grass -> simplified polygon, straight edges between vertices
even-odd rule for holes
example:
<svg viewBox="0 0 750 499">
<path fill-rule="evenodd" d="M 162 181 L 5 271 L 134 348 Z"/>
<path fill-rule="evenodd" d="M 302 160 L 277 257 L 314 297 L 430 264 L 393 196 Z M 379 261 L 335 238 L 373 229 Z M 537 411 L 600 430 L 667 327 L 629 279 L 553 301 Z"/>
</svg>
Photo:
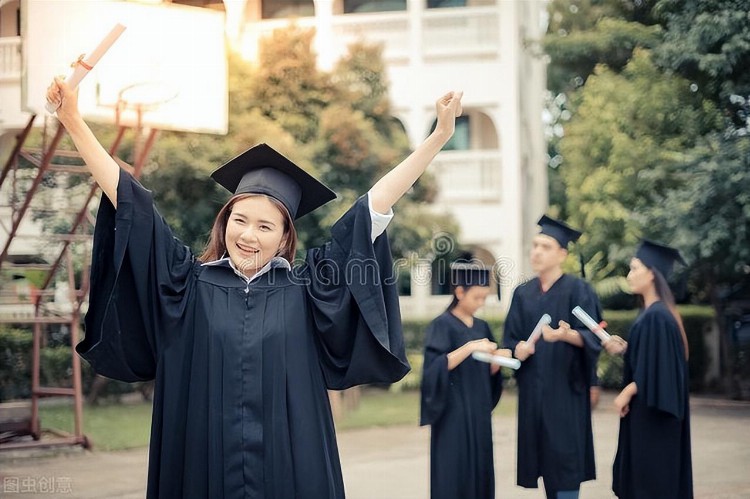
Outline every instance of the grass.
<svg viewBox="0 0 750 499">
<path fill-rule="evenodd" d="M 84 432 L 97 450 L 112 451 L 147 446 L 149 442 L 151 415 L 151 404 L 146 402 L 113 404 L 84 407 Z M 420 396 L 419 390 L 407 390 L 399 392 L 372 388 L 364 388 L 357 407 L 344 415 L 335 425 L 338 431 L 377 426 L 406 425 L 418 425 Z M 72 405 L 40 406 L 40 419 L 43 428 L 53 428 L 73 433 L 73 412 Z M 494 413 L 496 415 L 513 415 L 516 410 L 516 398 L 514 389 L 507 389 Z"/>
<path fill-rule="evenodd" d="M 419 412 L 419 391 L 405 391 L 396 393 L 385 390 L 364 388 L 358 406 L 344 415 L 336 424 L 337 430 L 342 430 L 375 426 L 386 426 L 404 424 L 418 424 Z"/>
<path fill-rule="evenodd" d="M 91 406 L 84 406 L 84 433 L 88 438 L 95 449 L 109 451 L 148 446 L 149 441 L 151 417 L 151 404 L 147 402 L 118 404 Z M 42 428 L 53 428 L 73 433 L 74 427 L 73 409 L 70 404 L 40 407 L 40 419 Z"/>
<path fill-rule="evenodd" d="M 409 390 L 396 393 L 384 390 L 365 388 L 360 399 L 360 403 L 357 408 L 347 413 L 336 425 L 337 430 L 343 430 L 376 426 L 387 426 L 405 424 L 418 424 L 419 416 L 420 392 L 416 390 Z M 512 415 L 516 413 L 517 401 L 514 390 L 507 390 L 493 413 L 495 415 Z"/>
</svg>

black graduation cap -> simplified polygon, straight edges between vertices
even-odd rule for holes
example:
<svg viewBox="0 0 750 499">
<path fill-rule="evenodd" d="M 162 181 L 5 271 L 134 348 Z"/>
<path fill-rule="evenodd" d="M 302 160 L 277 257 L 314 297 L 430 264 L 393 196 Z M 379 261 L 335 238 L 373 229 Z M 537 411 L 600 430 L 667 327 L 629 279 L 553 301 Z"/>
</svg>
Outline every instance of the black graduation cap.
<svg viewBox="0 0 750 499">
<path fill-rule="evenodd" d="M 581 232 L 560 221 L 551 218 L 544 214 L 537 223 L 541 228 L 540 233 L 547 235 L 555 239 L 559 243 L 562 248 L 567 249 L 569 242 L 575 242 L 581 236 Z"/>
<path fill-rule="evenodd" d="M 265 194 L 278 200 L 287 208 L 293 219 L 299 218 L 336 198 L 336 193 L 306 172 L 290 160 L 263 142 L 251 148 L 226 163 L 211 173 L 211 177 L 218 183 L 234 194 L 249 193 Z"/>
<path fill-rule="evenodd" d="M 460 286 L 464 287 L 477 286 L 489 287 L 490 283 L 490 270 L 481 265 L 464 262 L 454 262 L 451 266 L 451 285 L 454 287 Z"/>
<path fill-rule="evenodd" d="M 673 268 L 674 263 L 678 262 L 686 266 L 686 263 L 678 250 L 669 246 L 643 238 L 635 256 L 649 268 L 658 270 L 665 278 L 669 278 Z"/>
</svg>

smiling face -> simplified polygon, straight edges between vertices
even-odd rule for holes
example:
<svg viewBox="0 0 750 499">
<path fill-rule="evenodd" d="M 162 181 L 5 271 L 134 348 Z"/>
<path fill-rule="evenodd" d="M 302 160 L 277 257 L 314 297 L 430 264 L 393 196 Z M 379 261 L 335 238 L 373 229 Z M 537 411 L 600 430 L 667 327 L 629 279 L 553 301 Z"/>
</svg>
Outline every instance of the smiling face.
<svg viewBox="0 0 750 499">
<path fill-rule="evenodd" d="M 630 264 L 630 270 L 627 276 L 627 281 L 633 293 L 642 295 L 655 286 L 655 282 L 654 273 L 649 268 L 644 265 L 642 261 L 637 258 L 632 258 Z"/>
<path fill-rule="evenodd" d="M 287 238 L 287 231 L 285 227 L 285 217 L 278 207 L 267 197 L 262 195 L 253 195 L 234 202 L 228 217 L 225 234 L 225 245 L 230 258 L 235 267 L 248 277 L 252 276 L 274 257 L 278 255 Z"/>
<path fill-rule="evenodd" d="M 561 247 L 557 240 L 545 234 L 537 234 L 532 241 L 532 246 L 530 254 L 531 267 L 535 274 L 541 275 L 556 269 L 560 268 L 568 254 L 567 250 Z"/>
</svg>

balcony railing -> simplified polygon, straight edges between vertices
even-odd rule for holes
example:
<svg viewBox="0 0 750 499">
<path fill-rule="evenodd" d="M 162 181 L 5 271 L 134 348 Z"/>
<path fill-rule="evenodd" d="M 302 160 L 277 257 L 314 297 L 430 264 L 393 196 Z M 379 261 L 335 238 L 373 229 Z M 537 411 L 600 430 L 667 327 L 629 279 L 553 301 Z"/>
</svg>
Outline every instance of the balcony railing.
<svg viewBox="0 0 750 499">
<path fill-rule="evenodd" d="M 382 13 L 353 14 L 335 17 L 333 21 L 333 34 L 336 45 L 340 47 L 344 53 L 347 47 L 353 43 L 363 40 L 371 44 L 381 44 L 383 48 L 383 56 L 385 60 L 390 61 L 409 59 L 409 47 L 410 27 L 407 12 L 387 12 Z"/>
<path fill-rule="evenodd" d="M 482 7 L 464 7 L 424 10 L 416 21 L 408 11 L 400 11 L 337 15 L 332 18 L 332 38 L 335 46 L 328 48 L 343 55 L 350 44 L 359 41 L 382 44 L 384 59 L 391 63 L 417 57 L 431 60 L 459 55 L 469 58 L 495 56 L 499 53 L 499 15 L 497 6 Z M 270 34 L 273 30 L 288 25 L 288 20 L 274 19 L 246 25 L 244 47 L 256 45 L 257 40 Z M 316 19 L 311 16 L 294 20 L 299 27 L 314 27 Z M 422 23 L 418 47 L 411 47 L 412 32 L 420 29 L 417 22 Z"/>
<path fill-rule="evenodd" d="M 7 80 L 16 80 L 21 78 L 21 37 L 2 37 L 0 40 L 0 81 Z"/>
<path fill-rule="evenodd" d="M 423 33 L 421 46 L 424 58 L 436 58 L 461 54 L 477 56 L 497 55 L 499 48 L 499 27 L 498 10 L 495 6 L 487 8 L 483 7 L 469 8 L 435 9 L 426 11 L 423 18 Z"/>
<path fill-rule="evenodd" d="M 439 189 L 439 197 L 441 202 L 453 201 L 500 202 L 502 195 L 502 165 L 500 152 L 495 150 L 477 150 L 473 151 L 443 151 L 434 159 L 430 169 L 435 175 Z"/>
</svg>

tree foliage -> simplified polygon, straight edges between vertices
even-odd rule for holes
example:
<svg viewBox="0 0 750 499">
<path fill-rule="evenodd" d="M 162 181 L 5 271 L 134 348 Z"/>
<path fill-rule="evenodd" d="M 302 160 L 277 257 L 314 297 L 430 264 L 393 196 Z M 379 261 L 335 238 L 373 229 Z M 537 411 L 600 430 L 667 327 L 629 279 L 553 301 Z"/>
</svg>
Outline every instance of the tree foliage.
<svg viewBox="0 0 750 499">
<path fill-rule="evenodd" d="M 596 254 L 594 272 L 598 280 L 608 275 L 621 275 L 638 237 L 649 237 L 677 245 L 689 257 L 692 295 L 700 299 L 710 299 L 718 287 L 747 279 L 750 272 L 750 214 L 748 153 L 750 78 L 746 70 L 750 62 L 750 26 L 747 2 L 739 0 L 661 0 L 654 2 L 625 2 L 557 0 L 550 5 L 551 21 L 545 47 L 551 58 L 551 90 L 569 92 L 566 99 L 557 98 L 552 113 L 558 128 L 551 155 L 562 185 L 555 190 L 558 210 L 587 231 L 581 241 L 589 254 Z"/>
</svg>

